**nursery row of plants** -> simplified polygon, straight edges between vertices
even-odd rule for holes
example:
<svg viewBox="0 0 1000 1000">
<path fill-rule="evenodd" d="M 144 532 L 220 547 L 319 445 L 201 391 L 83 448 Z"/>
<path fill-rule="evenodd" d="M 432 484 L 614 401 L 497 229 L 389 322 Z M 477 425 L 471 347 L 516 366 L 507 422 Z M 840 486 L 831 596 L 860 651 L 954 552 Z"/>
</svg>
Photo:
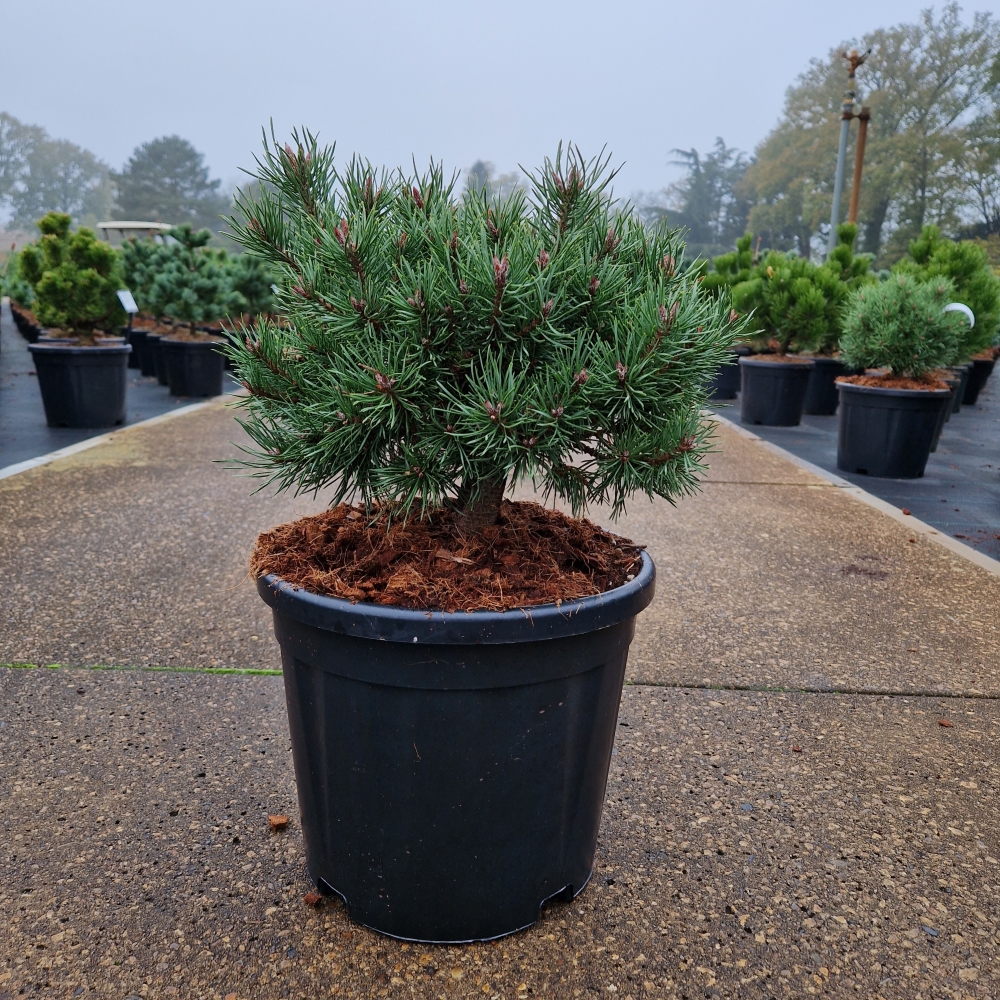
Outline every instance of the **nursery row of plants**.
<svg viewBox="0 0 1000 1000">
<path fill-rule="evenodd" d="M 946 240 L 935 226 L 927 226 L 892 271 L 872 273 L 868 255 L 854 255 L 857 227 L 846 223 L 838 228 L 838 245 L 821 265 L 795 255 L 755 250 L 752 234 L 745 234 L 734 252 L 699 265 L 703 285 L 713 293 L 730 295 L 734 311 L 749 318 L 748 332 L 732 348 L 731 366 L 721 369 L 711 389 L 715 400 L 740 398 L 740 417 L 747 424 L 797 426 L 803 414 L 830 415 L 838 411 L 838 467 L 846 471 L 895 478 L 920 477 L 950 415 L 975 402 L 994 367 L 1000 330 L 1000 280 L 979 244 Z"/>
<path fill-rule="evenodd" d="M 201 397 L 221 394 L 225 359 L 220 347 L 226 342 L 222 322 L 228 318 L 241 323 L 273 308 L 270 276 L 261 259 L 209 246 L 209 230 L 194 231 L 188 223 L 171 230 L 161 242 L 132 239 L 118 251 L 84 227 L 72 232 L 70 215 L 51 212 L 37 223 L 41 238 L 9 257 L 2 276 L 3 292 L 10 296 L 15 321 L 33 356 L 49 426 L 107 428 L 124 422 L 127 396 L 127 367 L 141 369 L 143 375 L 155 376 L 176 396 Z M 139 315 L 125 311 L 134 304 Z"/>
</svg>

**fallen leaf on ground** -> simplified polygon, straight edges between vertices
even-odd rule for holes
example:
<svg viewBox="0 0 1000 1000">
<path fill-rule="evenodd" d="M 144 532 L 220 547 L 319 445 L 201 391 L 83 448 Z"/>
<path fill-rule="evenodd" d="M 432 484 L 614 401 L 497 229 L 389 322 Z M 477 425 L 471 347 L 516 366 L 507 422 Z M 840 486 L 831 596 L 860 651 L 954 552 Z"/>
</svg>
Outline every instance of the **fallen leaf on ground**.
<svg viewBox="0 0 1000 1000">
<path fill-rule="evenodd" d="M 905 508 L 902 508 L 902 513 L 905 515 L 911 515 L 911 511 Z"/>
<path fill-rule="evenodd" d="M 322 900 L 322 896 L 318 893 L 314 892 L 310 892 L 303 897 L 305 903 L 309 906 L 314 908 L 318 906 Z"/>
<path fill-rule="evenodd" d="M 946 719 L 940 719 L 938 723 L 940 727 L 953 728 L 953 723 Z"/>
<path fill-rule="evenodd" d="M 802 752 L 802 750 L 801 746 L 795 745 L 794 744 L 791 748 L 793 752 Z"/>
<path fill-rule="evenodd" d="M 284 830 L 288 825 L 289 819 L 287 815 L 269 815 L 268 818 L 271 830 L 274 832 L 278 832 Z"/>
</svg>

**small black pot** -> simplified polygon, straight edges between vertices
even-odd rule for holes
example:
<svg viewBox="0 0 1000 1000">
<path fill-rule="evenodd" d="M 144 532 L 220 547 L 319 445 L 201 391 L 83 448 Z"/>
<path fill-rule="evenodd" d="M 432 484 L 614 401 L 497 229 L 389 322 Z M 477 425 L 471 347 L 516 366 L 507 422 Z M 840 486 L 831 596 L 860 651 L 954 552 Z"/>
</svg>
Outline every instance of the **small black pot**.
<svg viewBox="0 0 1000 1000">
<path fill-rule="evenodd" d="M 841 382 L 837 384 L 841 395 L 838 434 L 838 468 L 844 471 L 888 478 L 910 479 L 923 476 L 935 430 L 943 408 L 947 407 L 951 395 L 947 389 L 928 390 L 874 387 Z"/>
<path fill-rule="evenodd" d="M 156 358 L 155 351 L 161 334 L 147 330 L 139 342 L 140 354 L 140 369 L 143 376 L 148 377 L 156 375 Z"/>
<path fill-rule="evenodd" d="M 815 365 L 810 374 L 803 404 L 803 413 L 810 415 L 830 415 L 835 414 L 839 403 L 839 393 L 835 382 L 838 377 L 854 373 L 839 358 L 824 356 L 814 356 Z"/>
<path fill-rule="evenodd" d="M 34 361 L 48 425 L 53 427 L 96 428 L 116 426 L 125 421 L 128 356 L 132 349 L 130 345 L 120 344 L 85 347 L 64 344 L 36 343 L 28 346 Z"/>
<path fill-rule="evenodd" d="M 794 426 L 800 423 L 805 395 L 815 363 L 813 359 L 790 361 L 773 361 L 764 356 L 741 357 L 739 361 L 742 382 L 741 397 L 741 420 L 746 423 L 774 426 Z"/>
<path fill-rule="evenodd" d="M 969 376 L 966 386 L 962 405 L 973 405 L 977 402 L 979 394 L 989 378 L 994 368 L 996 359 L 972 358 L 973 368 Z"/>
<path fill-rule="evenodd" d="M 407 610 L 313 595 L 270 576 L 258 580 L 258 593 L 273 609 L 276 636 L 281 648 L 293 756 L 308 872 L 321 891 L 341 895 L 353 920 L 397 938 L 433 942 L 462 942 L 500 937 L 535 923 L 545 900 L 574 897 L 586 885 L 592 871 L 628 649 L 636 616 L 653 598 L 655 569 L 645 552 L 638 578 L 613 591 L 582 600 L 507 612 L 444 613 Z"/>
<path fill-rule="evenodd" d="M 723 364 L 718 370 L 714 378 L 707 387 L 710 400 L 727 400 L 734 399 L 740 388 L 740 370 L 738 364 L 739 357 L 749 355 L 749 348 L 739 346 L 731 349 L 734 356 L 731 361 Z"/>
<path fill-rule="evenodd" d="M 128 365 L 129 369 L 134 369 L 141 370 L 141 359 L 143 347 L 143 343 L 147 334 L 147 330 L 140 328 L 126 329 L 125 332 L 128 342 L 132 347 L 132 351 L 129 356 Z"/>
<path fill-rule="evenodd" d="M 954 394 L 961 380 L 950 372 L 941 375 L 942 381 L 946 382 L 948 386 L 949 397 L 942 408 L 936 424 L 930 449 L 931 453 L 936 452 L 944 427 L 951 417 Z"/>
<path fill-rule="evenodd" d="M 164 336 L 162 335 L 153 340 L 153 346 L 152 350 L 154 363 L 154 372 L 159 384 L 163 386 L 169 386 L 169 381 L 166 358 L 163 351 L 162 347 Z"/>
<path fill-rule="evenodd" d="M 221 341 L 191 341 L 162 338 L 160 342 L 160 350 L 171 394 L 176 396 L 195 397 L 217 396 L 222 394 L 224 359 L 220 352 Z"/>
<path fill-rule="evenodd" d="M 952 413 L 959 413 L 963 404 L 966 389 L 972 369 L 972 362 L 967 362 L 960 365 L 953 366 L 951 370 L 960 377 L 960 382 L 955 392 L 952 402 Z"/>
</svg>

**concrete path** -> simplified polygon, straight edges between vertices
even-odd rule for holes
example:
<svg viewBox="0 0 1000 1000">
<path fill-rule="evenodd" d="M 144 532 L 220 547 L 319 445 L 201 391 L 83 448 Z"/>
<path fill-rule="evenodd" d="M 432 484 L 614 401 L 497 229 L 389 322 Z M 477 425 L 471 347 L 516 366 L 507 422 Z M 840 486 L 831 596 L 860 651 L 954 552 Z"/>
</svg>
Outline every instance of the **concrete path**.
<svg viewBox="0 0 1000 1000">
<path fill-rule="evenodd" d="M 106 429 L 51 428 L 47 426 L 33 361 L 27 343 L 17 330 L 6 298 L 0 301 L 0 470 L 105 433 Z M 193 400 L 171 396 L 168 389 L 151 377 L 143 377 L 138 370 L 129 368 L 125 427 L 188 405 Z M 227 377 L 227 390 L 235 388 L 237 384 Z"/>
<path fill-rule="evenodd" d="M 898 507 L 910 509 L 914 515 L 994 559 L 1000 558 L 1000 377 L 990 377 L 975 406 L 963 406 L 960 413 L 953 415 L 945 426 L 936 452 L 931 454 L 924 476 L 914 480 L 896 480 L 846 473 L 837 468 L 838 416 L 804 416 L 799 426 L 790 428 L 753 426 L 748 429 L 802 458 L 861 487 Z M 725 418 L 739 422 L 739 407 L 737 403 L 718 410 Z"/>
<path fill-rule="evenodd" d="M 238 430 L 219 404 L 158 426 L 128 430 L 88 452 L 0 481 L 0 569 L 5 580 L 0 662 L 64 663 L 62 670 L 0 668 L 0 996 L 215 997 L 632 997 L 991 997 L 1000 992 L 1000 846 L 996 832 L 1000 578 L 726 428 L 702 495 L 677 505 L 639 503 L 618 530 L 648 544 L 659 569 L 657 598 L 637 626 L 593 881 L 575 902 L 548 906 L 535 928 L 496 943 L 458 948 L 409 947 L 351 925 L 338 905 L 309 906 L 280 677 L 92 668 L 97 665 L 275 669 L 279 664 L 265 609 L 245 577 L 246 556 L 259 529 L 322 506 L 321 501 L 249 497 L 247 483 L 212 461 L 230 455 Z M 267 814 L 291 814 L 289 831 L 270 834 Z"/>
</svg>

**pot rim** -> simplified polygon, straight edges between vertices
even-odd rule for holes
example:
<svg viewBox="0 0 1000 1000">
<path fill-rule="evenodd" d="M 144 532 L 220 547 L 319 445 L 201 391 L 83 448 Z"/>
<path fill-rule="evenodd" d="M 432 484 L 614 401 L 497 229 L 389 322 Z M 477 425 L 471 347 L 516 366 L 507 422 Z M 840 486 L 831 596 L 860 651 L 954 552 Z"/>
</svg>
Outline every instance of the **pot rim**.
<svg viewBox="0 0 1000 1000">
<path fill-rule="evenodd" d="M 879 395 L 894 395 L 932 398 L 936 396 L 942 397 L 951 394 L 952 389 L 914 389 L 859 385 L 838 378 L 835 383 L 839 390 L 847 389 L 851 391 L 855 391 Z"/>
<path fill-rule="evenodd" d="M 226 343 L 225 339 L 217 337 L 201 340 L 193 340 L 177 337 L 167 334 L 159 334 L 161 340 L 166 343 L 197 346 L 224 344 Z"/>
<path fill-rule="evenodd" d="M 395 642 L 458 645 L 503 644 L 569 637 L 612 626 L 634 617 L 651 602 L 655 591 L 655 566 L 647 552 L 642 550 L 640 571 L 634 579 L 613 590 L 556 605 L 546 604 L 502 612 L 485 611 L 453 612 L 408 609 L 364 602 L 352 603 L 345 599 L 316 594 L 294 586 L 272 574 L 257 578 L 257 590 L 261 597 L 274 611 L 307 625 L 360 638 Z"/>
<path fill-rule="evenodd" d="M 764 367 L 779 368 L 789 368 L 793 370 L 797 367 L 808 367 L 815 366 L 816 360 L 811 357 L 804 357 L 792 355 L 785 355 L 785 357 L 793 359 L 786 361 L 769 361 L 764 356 L 758 355 L 751 355 L 739 357 L 739 364 L 744 365 L 752 365 Z"/>
<path fill-rule="evenodd" d="M 27 344 L 29 352 L 48 354 L 52 353 L 69 354 L 92 354 L 96 353 L 115 354 L 125 354 L 132 351 L 132 346 L 126 343 L 83 345 L 77 343 L 69 344 L 36 343 Z"/>
</svg>

